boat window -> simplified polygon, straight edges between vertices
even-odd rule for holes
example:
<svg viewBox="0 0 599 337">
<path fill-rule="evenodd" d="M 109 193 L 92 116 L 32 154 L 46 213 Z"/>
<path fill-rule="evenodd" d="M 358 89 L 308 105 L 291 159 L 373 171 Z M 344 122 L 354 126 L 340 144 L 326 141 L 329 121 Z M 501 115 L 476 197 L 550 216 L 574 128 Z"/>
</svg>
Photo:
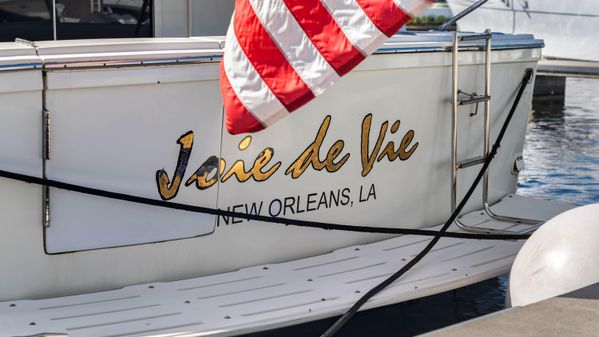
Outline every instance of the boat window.
<svg viewBox="0 0 599 337">
<path fill-rule="evenodd" d="M 51 10 L 52 5 L 50 0 L 5 0 L 0 2 L 0 41 L 13 41 L 18 37 L 33 40 L 49 40 L 53 39 L 53 30 Z"/>
<path fill-rule="evenodd" d="M 60 40 L 69 39 L 114 38 L 153 37 L 153 0 L 0 0 L 0 41 L 12 41 L 16 38 L 22 38 L 30 40 L 51 40 L 55 37 Z M 52 20 L 55 16 L 55 28 Z M 54 5 L 55 12 L 52 11 Z"/>
<path fill-rule="evenodd" d="M 90 0 L 86 1 L 78 0 L 56 0 L 57 34 L 58 39 L 116 38 L 141 37 L 152 37 L 152 5 L 150 0 Z"/>
</svg>

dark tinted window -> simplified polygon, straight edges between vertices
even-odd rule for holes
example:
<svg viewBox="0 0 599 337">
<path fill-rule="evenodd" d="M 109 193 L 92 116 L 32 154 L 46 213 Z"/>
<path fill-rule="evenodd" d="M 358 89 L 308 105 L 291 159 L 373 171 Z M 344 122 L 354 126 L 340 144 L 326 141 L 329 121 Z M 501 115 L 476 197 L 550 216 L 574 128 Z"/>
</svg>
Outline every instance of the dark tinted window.
<svg viewBox="0 0 599 337">
<path fill-rule="evenodd" d="M 152 37 L 152 1 L 148 0 L 56 0 L 57 26 L 58 39 L 105 38 L 144 37 Z"/>
<path fill-rule="evenodd" d="M 153 37 L 152 8 L 152 0 L 55 0 L 56 6 L 56 30 L 58 39 L 118 38 L 135 37 Z M 0 41 L 13 41 L 16 37 L 32 40 L 53 40 L 52 9 L 52 0 L 0 0 Z"/>
<path fill-rule="evenodd" d="M 49 40 L 53 39 L 53 33 L 51 9 L 51 1 L 41 0 L 0 0 L 0 41 L 13 41 L 16 37 L 31 40 Z"/>
</svg>

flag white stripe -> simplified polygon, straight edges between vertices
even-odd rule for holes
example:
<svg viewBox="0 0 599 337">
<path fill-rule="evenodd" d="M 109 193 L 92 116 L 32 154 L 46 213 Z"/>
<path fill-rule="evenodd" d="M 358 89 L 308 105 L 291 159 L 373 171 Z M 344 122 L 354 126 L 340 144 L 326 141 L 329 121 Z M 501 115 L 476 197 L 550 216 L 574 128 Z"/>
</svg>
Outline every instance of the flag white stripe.
<svg viewBox="0 0 599 337">
<path fill-rule="evenodd" d="M 395 3 L 402 9 L 411 16 L 413 17 L 419 14 L 429 5 L 427 1 L 419 0 L 394 0 Z"/>
<path fill-rule="evenodd" d="M 267 126 L 271 125 L 289 113 L 264 82 L 241 48 L 234 33 L 232 23 L 226 36 L 225 47 L 225 51 L 223 56 L 224 70 L 233 90 L 246 109 L 252 113 L 263 125 Z"/>
<path fill-rule="evenodd" d="M 285 4 L 280 0 L 250 0 L 250 3 L 253 8 L 256 15 L 273 40 L 294 70 L 315 95 L 320 95 L 326 89 L 334 84 L 339 78 L 338 74 L 324 58 L 310 40 Z"/>
<path fill-rule="evenodd" d="M 234 16 L 228 31 L 222 64 L 221 85 L 227 130 L 232 133 L 254 132 L 260 128 L 256 121 L 267 127 L 289 114 L 288 108 L 294 110 L 322 93 L 340 79 L 339 73 L 345 74 L 387 40 L 387 36 L 408 19 L 404 14 L 414 16 L 429 6 L 434 0 L 317 0 L 309 4 L 315 8 L 305 8 L 302 0 L 238 0 L 236 4 L 237 10 L 247 16 Z M 312 20 L 322 20 L 327 22 L 316 22 Z M 234 27 L 239 29 L 237 36 Z"/>
<path fill-rule="evenodd" d="M 352 44 L 362 51 L 363 55 L 370 55 L 389 38 L 377 28 L 355 0 L 321 0 L 341 29 Z"/>
</svg>

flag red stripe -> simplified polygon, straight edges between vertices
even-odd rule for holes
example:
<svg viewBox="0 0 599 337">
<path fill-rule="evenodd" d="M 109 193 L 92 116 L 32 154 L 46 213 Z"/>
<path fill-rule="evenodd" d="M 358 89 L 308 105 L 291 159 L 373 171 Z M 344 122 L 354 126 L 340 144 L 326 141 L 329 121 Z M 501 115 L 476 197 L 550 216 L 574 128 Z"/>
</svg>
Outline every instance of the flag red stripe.
<svg viewBox="0 0 599 337">
<path fill-rule="evenodd" d="M 394 34 L 406 23 L 412 18 L 405 12 L 392 0 L 356 0 L 356 1 L 377 28 L 386 35 L 390 37 Z"/>
<path fill-rule="evenodd" d="M 241 102 L 234 91 L 229 81 L 224 69 L 224 61 L 221 61 L 220 68 L 220 81 L 221 93 L 226 114 L 225 115 L 225 126 L 230 134 L 237 134 L 247 132 L 255 132 L 264 129 L 264 127 L 245 107 Z"/>
<path fill-rule="evenodd" d="M 288 111 L 290 112 L 300 107 L 315 97 L 310 89 L 292 67 L 287 60 L 257 17 L 248 0 L 237 0 L 234 22 L 234 28 L 237 39 L 246 56 L 254 67 L 265 83 Z"/>
<path fill-rule="evenodd" d="M 365 57 L 348 39 L 343 32 L 334 19 L 323 5 L 320 0 L 283 0 L 287 7 L 315 46 L 328 63 L 329 63 L 341 77 L 348 72 L 361 62 Z"/>
</svg>

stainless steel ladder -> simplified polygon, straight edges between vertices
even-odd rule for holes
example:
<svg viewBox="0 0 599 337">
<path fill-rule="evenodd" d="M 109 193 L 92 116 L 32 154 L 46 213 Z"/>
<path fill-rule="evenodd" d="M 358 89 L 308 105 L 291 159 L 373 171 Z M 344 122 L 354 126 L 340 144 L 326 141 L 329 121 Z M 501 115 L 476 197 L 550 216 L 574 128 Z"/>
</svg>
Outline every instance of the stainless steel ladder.
<svg viewBox="0 0 599 337">
<path fill-rule="evenodd" d="M 487 29 L 483 34 L 461 35 L 457 31 L 453 33 L 452 56 L 452 106 L 451 139 L 452 154 L 451 167 L 451 212 L 455 211 L 457 204 L 457 176 L 459 170 L 474 166 L 483 164 L 490 152 L 491 141 L 490 136 L 490 104 L 491 98 L 490 94 L 491 78 L 491 47 L 492 33 Z M 483 155 L 459 161 L 457 152 L 457 119 L 459 106 L 476 104 L 475 112 L 471 116 L 477 113 L 479 103 L 484 103 L 484 146 Z M 458 87 L 459 41 L 485 41 L 484 47 L 485 59 L 485 87 L 484 94 L 462 92 Z M 542 221 L 501 215 L 496 214 L 491 210 L 488 199 L 489 195 L 489 168 L 484 172 L 482 191 L 482 201 L 484 212 L 491 218 L 498 221 L 524 224 L 533 226 L 524 232 L 534 231 Z M 503 231 L 489 228 L 468 226 L 461 222 L 460 216 L 454 221 L 460 229 L 470 232 L 493 234 L 513 234 L 513 231 Z"/>
</svg>

